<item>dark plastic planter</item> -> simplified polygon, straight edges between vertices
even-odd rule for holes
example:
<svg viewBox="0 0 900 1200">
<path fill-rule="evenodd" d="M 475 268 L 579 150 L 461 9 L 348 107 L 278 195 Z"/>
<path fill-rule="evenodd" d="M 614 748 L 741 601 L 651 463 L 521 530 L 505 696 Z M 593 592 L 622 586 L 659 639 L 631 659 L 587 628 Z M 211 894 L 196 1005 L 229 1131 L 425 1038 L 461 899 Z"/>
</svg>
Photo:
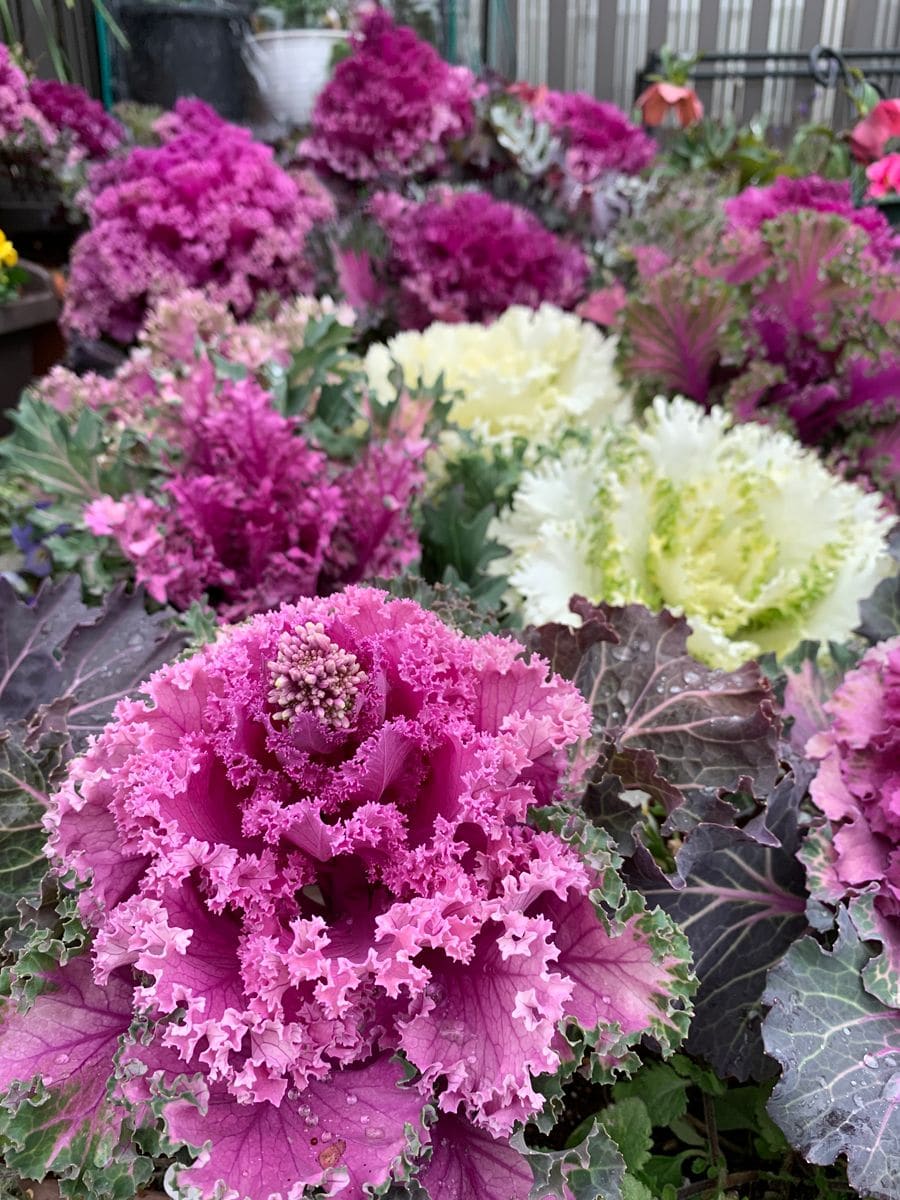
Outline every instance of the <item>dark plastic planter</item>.
<svg viewBox="0 0 900 1200">
<path fill-rule="evenodd" d="M 0 305 L 0 432 L 7 432 L 10 426 L 5 413 L 17 404 L 20 394 L 34 376 L 47 368 L 58 355 L 61 345 L 56 323 L 60 308 L 48 273 L 33 263 L 23 261 L 21 265 L 28 271 L 28 278 L 18 299 Z"/>
<path fill-rule="evenodd" d="M 129 41 L 129 49 L 121 54 L 120 65 L 122 98 L 170 109 L 181 96 L 195 96 L 207 102 L 224 118 L 239 121 L 247 115 L 254 87 L 244 59 L 244 43 L 250 32 L 246 12 L 235 4 L 214 5 L 202 2 L 168 3 L 151 0 L 127 0 L 117 10 L 117 17 Z"/>
</svg>

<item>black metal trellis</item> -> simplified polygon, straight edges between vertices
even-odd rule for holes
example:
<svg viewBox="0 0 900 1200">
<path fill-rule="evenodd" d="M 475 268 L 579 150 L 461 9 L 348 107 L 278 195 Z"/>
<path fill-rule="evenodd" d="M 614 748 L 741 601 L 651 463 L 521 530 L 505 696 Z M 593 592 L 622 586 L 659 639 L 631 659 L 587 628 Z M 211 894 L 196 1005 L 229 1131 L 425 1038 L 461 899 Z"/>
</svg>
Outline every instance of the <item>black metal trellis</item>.
<svg viewBox="0 0 900 1200">
<path fill-rule="evenodd" d="M 720 81 L 763 81 L 771 79 L 810 80 L 822 87 L 834 88 L 841 84 L 850 87 L 854 81 L 853 71 L 860 71 L 881 96 L 888 96 L 900 90 L 900 50 L 853 49 L 840 51 L 818 44 L 810 52 L 703 52 L 689 74 L 696 83 Z M 662 61 L 659 51 L 652 51 L 635 79 L 635 98 L 646 88 L 652 76 L 660 72 Z"/>
</svg>

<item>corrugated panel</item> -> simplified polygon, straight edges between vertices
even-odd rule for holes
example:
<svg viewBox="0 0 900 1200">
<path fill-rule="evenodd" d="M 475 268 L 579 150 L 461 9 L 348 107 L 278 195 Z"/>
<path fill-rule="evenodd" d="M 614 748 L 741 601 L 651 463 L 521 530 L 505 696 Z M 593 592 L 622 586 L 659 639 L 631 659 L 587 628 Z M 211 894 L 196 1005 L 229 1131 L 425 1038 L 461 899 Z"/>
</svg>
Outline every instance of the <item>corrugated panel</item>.
<svg viewBox="0 0 900 1200">
<path fill-rule="evenodd" d="M 645 64 L 648 52 L 667 44 L 687 57 L 703 50 L 725 52 L 808 51 L 818 43 L 841 49 L 900 48 L 900 0 L 497 0 L 507 25 L 515 24 L 516 76 L 537 83 L 544 82 L 568 90 L 587 90 L 628 110 L 632 104 L 635 75 Z M 697 86 L 702 99 L 713 117 L 732 112 L 741 121 L 761 112 L 773 125 L 794 125 L 809 119 L 843 124 L 851 117 L 845 100 L 832 89 L 815 88 L 812 81 L 776 79 L 758 81 L 729 78 Z"/>
</svg>

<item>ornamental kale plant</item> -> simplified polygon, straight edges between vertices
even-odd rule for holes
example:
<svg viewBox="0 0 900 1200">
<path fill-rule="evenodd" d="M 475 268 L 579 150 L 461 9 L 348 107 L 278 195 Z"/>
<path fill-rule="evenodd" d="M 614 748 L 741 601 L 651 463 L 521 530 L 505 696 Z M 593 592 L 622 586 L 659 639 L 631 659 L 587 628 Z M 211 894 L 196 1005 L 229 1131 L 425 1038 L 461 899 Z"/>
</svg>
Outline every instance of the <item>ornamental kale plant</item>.
<svg viewBox="0 0 900 1200">
<path fill-rule="evenodd" d="M 827 819 L 808 837 L 803 850 L 813 896 L 827 904 L 849 899 L 849 911 L 861 937 L 880 940 L 885 957 L 869 966 L 865 986 L 890 1007 L 900 1009 L 900 864 L 897 845 L 900 841 L 896 803 L 900 779 L 900 641 L 897 637 L 875 645 L 846 677 L 823 708 L 829 724 L 810 739 L 806 751 L 819 768 L 810 790 L 814 803 Z"/>
<path fill-rule="evenodd" d="M 125 131 L 118 121 L 107 113 L 99 102 L 88 96 L 84 89 L 76 85 L 35 78 L 29 85 L 29 97 L 53 128 L 68 136 L 81 156 L 91 159 L 104 159 L 119 148 L 125 139 Z"/>
<path fill-rule="evenodd" d="M 798 178 L 780 177 L 769 187 L 748 187 L 723 203 L 729 225 L 735 229 L 757 230 L 766 222 L 774 219 L 784 212 L 803 210 L 834 213 L 855 224 L 866 234 L 869 249 L 881 264 L 890 266 L 900 249 L 900 240 L 879 210 L 872 205 L 854 206 L 850 182 L 823 179 L 815 175 Z"/>
<path fill-rule="evenodd" d="M 418 38 L 411 28 L 396 27 L 388 13 L 378 8 L 365 17 L 352 41 L 353 53 L 338 64 L 332 78 L 319 95 L 313 112 L 311 135 L 298 146 L 299 157 L 323 172 L 355 184 L 431 175 L 440 171 L 447 163 L 449 144 L 462 138 L 473 126 L 475 83 L 469 68 L 448 65 L 428 43 Z"/>
<path fill-rule="evenodd" d="M 896 505 L 898 497 L 895 436 L 900 378 L 895 270 L 879 259 L 888 238 L 886 226 L 871 233 L 835 213 L 792 208 L 754 228 L 745 208 L 735 235 L 693 261 L 671 262 L 657 251 L 623 313 L 624 369 L 649 395 L 656 390 L 681 393 L 705 405 L 721 401 L 740 418 L 786 423 L 803 442 L 835 457 L 845 471 L 871 481 Z"/>
<path fill-rule="evenodd" d="M 253 140 L 248 131 L 223 121 L 199 100 L 179 100 L 173 112 L 157 123 L 162 146 L 134 148 L 122 158 L 98 166 L 91 174 L 87 205 L 92 228 L 75 243 L 63 320 L 69 330 L 90 337 L 106 336 L 124 344 L 133 340 L 150 305 L 159 297 L 176 295 L 185 288 L 202 288 L 215 300 L 224 301 L 237 316 L 247 316 L 264 292 L 283 296 L 311 290 L 314 270 L 305 250 L 306 237 L 315 223 L 331 215 L 331 202 L 319 186 L 284 171 L 275 163 L 271 149 Z"/>
<path fill-rule="evenodd" d="M 487 321 L 515 304 L 535 309 L 546 302 L 564 309 L 572 308 L 583 293 L 589 266 L 582 251 L 551 233 L 529 212 L 513 204 L 497 201 L 485 192 L 437 189 L 419 203 L 392 193 L 380 192 L 371 199 L 371 216 L 387 237 L 388 247 L 384 259 L 376 265 L 377 282 L 387 289 L 388 305 L 395 322 L 401 329 L 422 329 L 433 322 Z"/>
<path fill-rule="evenodd" d="M 845 641 L 858 622 L 858 605 L 893 568 L 886 539 L 893 520 L 881 509 L 880 498 L 834 475 L 789 435 L 751 424 L 735 425 L 720 407 L 707 414 L 682 398 L 669 402 L 659 396 L 643 422 L 605 432 L 591 445 L 575 446 L 525 472 L 510 509 L 494 522 L 489 534 L 509 551 L 490 568 L 510 578 L 509 600 L 532 622 L 579 620 L 568 604 L 573 593 L 614 604 L 639 603 L 684 614 L 692 628 L 691 653 L 714 666 L 732 668 L 767 651 L 783 657 L 805 639 Z"/>
<path fill-rule="evenodd" d="M 30 98 L 28 80 L 26 74 L 13 59 L 8 46 L 0 42 L 0 143 L 20 144 L 26 141 L 35 140 L 45 147 L 51 146 L 55 140 L 54 130 L 39 108 Z"/>
<path fill-rule="evenodd" d="M 538 87 L 531 98 L 531 108 L 536 118 L 547 123 L 562 142 L 564 171 L 584 185 L 594 183 L 606 173 L 638 174 L 651 163 L 656 153 L 656 144 L 652 137 L 628 120 L 625 114 L 613 104 L 602 102 L 584 93 L 566 93 Z"/>
<path fill-rule="evenodd" d="M 55 570 L 78 570 L 89 593 L 102 594 L 115 580 L 137 578 L 155 600 L 185 608 L 205 596 L 226 619 L 236 619 L 301 595 L 324 594 L 350 582 L 396 573 L 418 556 L 419 548 L 411 513 L 430 441 L 423 432 L 431 410 L 424 404 L 368 405 L 360 382 L 347 364 L 348 312 L 326 301 L 296 300 L 251 323 L 236 323 L 225 306 L 187 292 L 181 301 L 160 302 L 141 336 L 141 343 L 111 380 L 56 371 L 23 400 L 14 417 L 15 432 L 0 445 L 13 502 L 11 518 L 42 530 Z"/>
<path fill-rule="evenodd" d="M 562 805 L 568 750 L 589 731 L 591 712 L 576 690 L 510 639 L 462 637 L 415 603 L 352 587 L 339 596 L 288 606 L 224 633 L 214 645 L 152 676 L 143 701 L 127 701 L 70 771 L 47 816 L 51 852 L 71 927 L 73 902 L 88 945 L 57 942 L 58 962 L 26 956 L 12 970 L 0 1037 L 0 1137 L 8 1166 L 33 1179 L 53 1170 L 66 1197 L 123 1196 L 150 1176 L 143 1149 L 157 1147 L 172 1157 L 166 1186 L 177 1197 L 296 1200 L 319 1191 L 359 1198 L 396 1180 L 432 1200 L 526 1200 L 535 1184 L 543 1197 L 618 1193 L 625 1162 L 598 1122 L 565 1153 L 537 1149 L 521 1135 L 525 1121 L 553 1124 L 558 1088 L 589 1052 L 595 1081 L 635 1065 L 630 1047 L 647 1032 L 663 1050 L 677 1041 L 687 1020 L 685 946 L 666 917 L 622 890 L 606 838 L 588 833 Z"/>
</svg>

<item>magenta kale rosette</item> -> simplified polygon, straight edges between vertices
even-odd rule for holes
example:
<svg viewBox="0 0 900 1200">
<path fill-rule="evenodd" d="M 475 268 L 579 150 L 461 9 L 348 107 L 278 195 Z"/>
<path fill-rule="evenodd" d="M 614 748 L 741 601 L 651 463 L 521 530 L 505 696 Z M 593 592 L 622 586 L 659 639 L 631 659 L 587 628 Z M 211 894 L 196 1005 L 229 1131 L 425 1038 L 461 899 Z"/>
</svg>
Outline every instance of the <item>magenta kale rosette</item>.
<svg viewBox="0 0 900 1200">
<path fill-rule="evenodd" d="M 410 28 L 395 26 L 389 14 L 378 8 L 365 17 L 354 40 L 354 52 L 337 65 L 332 79 L 318 96 L 312 118 L 311 136 L 298 147 L 303 160 L 332 175 L 357 183 L 389 178 L 402 179 L 442 168 L 447 162 L 447 145 L 469 133 L 474 121 L 473 99 L 476 86 L 471 70 L 462 66 L 451 66 Z"/>
<path fill-rule="evenodd" d="M 546 229 L 533 214 L 517 205 L 499 201 L 483 191 L 455 191 L 440 186 L 421 202 L 407 200 L 395 193 L 379 192 L 371 200 L 371 213 L 390 243 L 379 281 L 393 298 L 399 325 L 404 329 L 421 329 L 434 322 L 488 321 L 515 304 L 537 309 L 546 302 L 565 309 L 574 307 L 583 294 L 589 270 L 582 250 Z"/>
<path fill-rule="evenodd" d="M 579 853 L 560 804 L 569 749 L 590 731 L 591 711 L 577 690 L 511 639 L 463 637 L 416 604 L 352 587 L 339 596 L 284 607 L 222 634 L 216 644 L 153 675 L 143 700 L 121 702 L 112 722 L 73 767 L 48 816 L 54 862 L 65 884 L 73 879 L 91 949 L 52 971 L 28 1012 L 8 1006 L 0 1039 L 1 1131 L 8 1164 L 32 1175 L 54 1170 L 68 1195 L 92 1195 L 98 1173 L 147 1178 L 129 1136 L 176 1153 L 167 1181 L 173 1195 L 211 1200 L 295 1200 L 314 1193 L 354 1198 L 412 1175 L 431 1200 L 527 1200 L 533 1178 L 521 1125 L 551 1105 L 552 1081 L 595 1051 L 595 1076 L 629 1066 L 628 1046 L 646 1032 L 671 1045 L 686 1021 L 684 947 L 659 910 L 649 915 L 636 895 L 624 896 L 603 839 Z M 41 1113 L 53 1115 L 53 1138 L 31 1137 Z"/>
<path fill-rule="evenodd" d="M 807 867 L 809 889 L 816 898 L 834 904 L 847 899 L 860 936 L 881 941 L 885 951 L 866 986 L 892 1007 L 900 1007 L 900 638 L 895 638 L 870 648 L 856 669 L 849 672 L 824 708 L 830 725 L 809 739 L 806 754 L 820 765 L 810 788 L 812 799 L 829 820 L 810 834 L 801 854 Z"/>
<path fill-rule="evenodd" d="M 225 302 L 237 316 L 247 315 L 264 292 L 286 296 L 311 291 L 315 271 L 304 247 L 313 224 L 330 217 L 333 205 L 318 185 L 293 177 L 275 162 L 272 149 L 254 140 L 248 131 L 224 121 L 199 100 L 178 100 L 174 110 L 156 123 L 162 146 L 132 148 L 126 155 L 98 165 L 91 173 L 87 204 L 91 227 L 74 245 L 64 318 L 67 328 L 87 337 L 107 336 L 125 344 L 134 338 L 155 299 L 176 296 L 186 288 L 202 288 L 213 300 Z"/>
</svg>

